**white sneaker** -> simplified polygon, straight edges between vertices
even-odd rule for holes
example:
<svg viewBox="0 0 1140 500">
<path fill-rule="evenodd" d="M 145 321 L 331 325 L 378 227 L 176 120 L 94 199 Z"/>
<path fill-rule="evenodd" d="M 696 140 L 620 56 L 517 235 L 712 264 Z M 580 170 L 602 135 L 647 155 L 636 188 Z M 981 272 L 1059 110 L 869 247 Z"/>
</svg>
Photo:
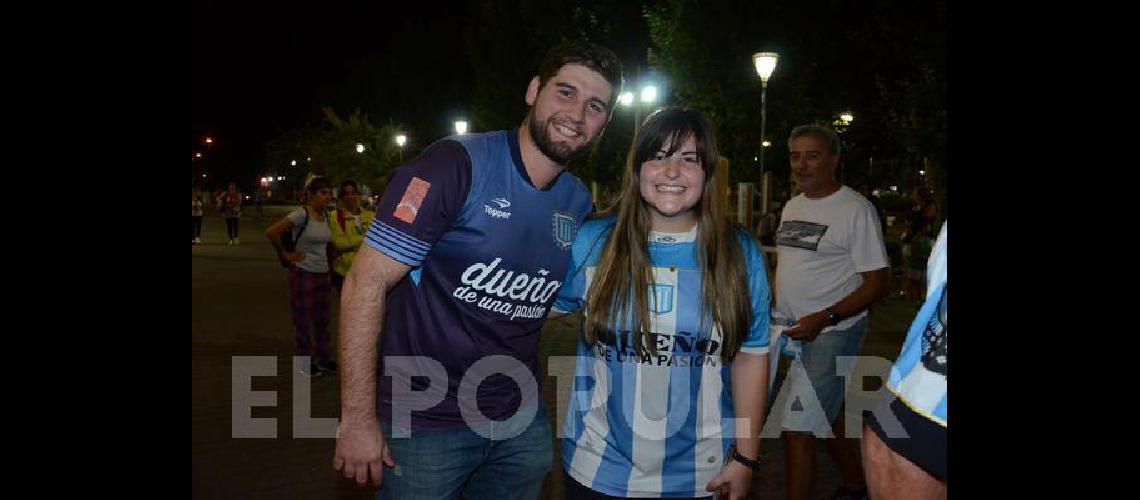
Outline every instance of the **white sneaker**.
<svg viewBox="0 0 1140 500">
<path fill-rule="evenodd" d="M 234 240 L 230 239 L 227 243 L 228 246 L 230 246 L 234 245 Z"/>
<path fill-rule="evenodd" d="M 233 242 L 235 245 L 240 244 L 240 239 L 238 238 L 234 238 Z"/>
<path fill-rule="evenodd" d="M 201 240 L 199 236 L 198 238 L 194 238 L 193 242 L 196 243 L 201 243 Z"/>
</svg>

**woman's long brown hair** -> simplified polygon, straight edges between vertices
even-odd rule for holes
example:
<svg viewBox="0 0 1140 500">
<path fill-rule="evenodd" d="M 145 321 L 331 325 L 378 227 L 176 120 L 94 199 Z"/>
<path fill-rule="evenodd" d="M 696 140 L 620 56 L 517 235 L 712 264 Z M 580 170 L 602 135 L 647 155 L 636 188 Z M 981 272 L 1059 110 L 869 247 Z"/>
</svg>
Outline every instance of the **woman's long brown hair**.
<svg viewBox="0 0 1140 500">
<path fill-rule="evenodd" d="M 719 188 L 718 155 L 714 131 L 702 113 L 692 109 L 674 107 L 661 109 L 647 117 L 635 139 L 635 146 L 628 156 L 620 197 L 616 205 L 616 223 L 604 247 L 585 301 L 585 340 L 590 344 L 614 334 L 622 339 L 621 330 L 628 316 L 637 354 L 656 353 L 656 346 L 650 342 L 648 289 L 655 283 L 647 245 L 651 223 L 650 208 L 640 195 L 640 173 L 642 164 L 653 156 L 667 141 L 670 146 L 667 156 L 673 154 L 690 135 L 694 137 L 705 178 L 702 196 L 694 208 L 698 215 L 697 260 L 700 266 L 702 299 L 698 312 L 702 331 L 711 326 L 719 327 L 722 337 L 722 358 L 731 362 L 750 329 L 752 313 L 748 282 L 741 246 L 733 226 L 729 224 L 724 215 L 724 195 Z"/>
</svg>

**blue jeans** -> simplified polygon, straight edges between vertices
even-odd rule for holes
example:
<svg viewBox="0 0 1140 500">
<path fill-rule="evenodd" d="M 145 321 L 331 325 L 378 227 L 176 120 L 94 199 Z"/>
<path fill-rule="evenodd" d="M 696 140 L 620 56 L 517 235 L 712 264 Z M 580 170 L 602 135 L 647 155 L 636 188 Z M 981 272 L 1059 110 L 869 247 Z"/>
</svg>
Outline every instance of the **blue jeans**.
<svg viewBox="0 0 1140 500">
<path fill-rule="evenodd" d="M 463 498 L 467 500 L 535 499 L 539 497 L 546 474 L 551 470 L 553 458 L 552 442 L 553 435 L 545 409 L 540 404 L 535 417 L 527 428 L 518 435 L 507 439 L 489 439 L 466 427 L 443 431 L 416 431 L 411 438 L 387 439 L 396 467 L 384 471 L 382 486 L 376 496 L 376 500 L 427 500 Z M 511 434 L 510 429 L 504 429 L 491 422 L 483 434 Z M 390 425 L 383 425 L 385 436 L 392 436 Z"/>
<path fill-rule="evenodd" d="M 865 335 L 868 319 L 866 315 L 845 330 L 838 330 L 822 333 L 811 342 L 803 342 L 801 358 L 804 371 L 824 413 L 801 411 L 788 411 L 784 413 L 785 428 L 810 428 L 821 434 L 830 433 L 830 426 L 835 420 L 845 398 L 846 373 L 837 373 L 837 356 L 857 356 Z M 784 383 L 793 384 L 803 384 L 803 380 L 794 380 L 793 372 L 789 371 L 788 379 Z M 851 364 L 848 371 L 855 366 Z"/>
</svg>

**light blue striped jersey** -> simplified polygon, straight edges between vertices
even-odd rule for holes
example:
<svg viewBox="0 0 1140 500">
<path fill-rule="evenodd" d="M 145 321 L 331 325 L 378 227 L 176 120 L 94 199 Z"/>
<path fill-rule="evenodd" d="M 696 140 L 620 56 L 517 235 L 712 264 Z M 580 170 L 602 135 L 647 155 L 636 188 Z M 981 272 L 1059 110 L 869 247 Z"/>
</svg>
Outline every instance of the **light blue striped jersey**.
<svg viewBox="0 0 1140 500">
<path fill-rule="evenodd" d="M 902 400 L 910 409 L 943 427 L 947 426 L 947 306 L 946 296 L 947 274 L 947 227 L 944 223 L 928 261 L 927 272 L 929 283 L 926 300 L 913 321 L 899 357 L 891 369 L 887 387 Z"/>
<path fill-rule="evenodd" d="M 649 249 L 655 279 L 649 294 L 650 326 L 658 355 L 636 356 L 627 326 L 620 335 L 601 335 L 598 342 L 590 346 L 579 336 L 575 377 L 562 436 L 563 466 L 569 475 L 585 486 L 608 495 L 630 497 L 708 496 L 705 486 L 722 470 L 731 440 L 733 409 L 731 399 L 730 369 L 721 358 L 721 330 L 702 325 L 697 311 L 701 300 L 701 275 L 696 259 L 696 228 L 686 234 L 652 233 Z M 571 266 L 553 309 L 570 312 L 581 308 L 605 243 L 616 220 L 612 216 L 583 224 L 571 249 Z M 753 319 L 740 353 L 766 354 L 769 343 L 770 292 L 763 255 L 753 239 L 740 231 L 738 237 L 746 265 Z"/>
</svg>

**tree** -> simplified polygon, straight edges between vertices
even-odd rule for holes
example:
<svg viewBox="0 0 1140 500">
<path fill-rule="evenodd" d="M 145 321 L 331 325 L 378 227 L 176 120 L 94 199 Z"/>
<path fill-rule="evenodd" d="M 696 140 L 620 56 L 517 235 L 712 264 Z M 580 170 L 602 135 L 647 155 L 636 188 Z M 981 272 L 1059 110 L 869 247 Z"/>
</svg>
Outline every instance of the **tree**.
<svg viewBox="0 0 1140 500">
<path fill-rule="evenodd" d="M 893 180 L 906 178 L 907 155 L 925 156 L 940 165 L 945 156 L 945 7 L 944 2 L 885 0 L 866 2 L 843 2 L 836 0 L 814 3 L 809 9 L 800 3 L 737 1 L 712 2 L 660 0 L 645 8 L 652 44 L 650 62 L 670 76 L 674 102 L 703 110 L 717 127 L 720 152 L 731 161 L 731 180 L 758 181 L 754 159 L 760 153 L 760 83 L 751 64 L 751 54 L 758 51 L 780 52 L 779 64 L 768 86 L 767 138 L 774 146 L 766 151 L 765 167 L 773 172 L 779 194 L 789 185 L 785 139 L 795 125 L 809 123 L 830 124 L 840 111 L 852 109 L 857 117 L 848 134 L 844 158 L 848 183 L 862 178 L 873 154 L 875 178 Z"/>
<path fill-rule="evenodd" d="M 335 185 L 350 179 L 370 187 L 375 191 L 381 190 L 391 172 L 399 163 L 400 151 L 394 140 L 395 135 L 402 130 L 402 126 L 390 120 L 386 125 L 378 127 L 370 122 L 365 114 L 358 109 L 346 118 L 341 118 L 331 107 L 323 107 L 322 111 L 324 122 L 323 126 L 309 126 L 287 132 L 270 141 L 267 147 L 267 156 L 273 165 L 288 165 L 293 159 L 304 158 L 304 162 L 298 161 L 298 169 L 289 168 L 291 175 L 287 176 L 289 188 L 298 189 L 304 181 L 308 171 L 328 177 Z M 364 146 L 364 152 L 357 152 L 357 143 Z"/>
</svg>

